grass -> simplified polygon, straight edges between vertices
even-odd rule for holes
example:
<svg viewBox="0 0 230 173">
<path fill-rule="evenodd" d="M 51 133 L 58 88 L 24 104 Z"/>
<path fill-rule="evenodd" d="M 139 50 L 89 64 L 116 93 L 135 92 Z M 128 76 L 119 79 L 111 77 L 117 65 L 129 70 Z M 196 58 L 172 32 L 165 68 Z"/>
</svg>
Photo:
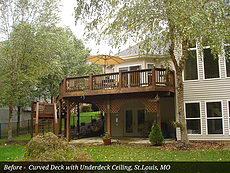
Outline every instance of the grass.
<svg viewBox="0 0 230 173">
<path fill-rule="evenodd" d="M 123 146 L 113 145 L 108 146 L 99 146 L 83 147 L 77 148 L 78 151 L 82 151 L 86 152 L 92 156 L 93 161 L 134 161 L 138 162 L 143 161 L 141 162 L 152 161 L 182 161 L 180 162 L 193 161 L 197 162 L 200 161 L 230 161 L 230 150 L 214 150 L 208 149 L 202 150 L 180 151 L 168 151 L 159 149 L 155 147 L 131 146 L 121 145 Z M 18 161 L 24 159 L 22 150 L 24 146 L 16 145 L 2 145 L 0 148 L 0 161 Z M 30 140 L 30 135 L 25 135 L 25 136 L 14 138 L 14 140 Z"/>
<path fill-rule="evenodd" d="M 22 150 L 24 147 L 25 146 L 17 145 L 0 145 L 0 161 L 19 161 L 23 159 L 24 159 L 24 154 Z M 28 135 L 23 135 L 18 137 L 14 137 L 13 140 L 14 141 L 26 141 L 31 139 L 31 134 L 26 134 Z M 6 139 L 0 139 L 0 143 L 6 142 L 8 140 Z"/>
<path fill-rule="evenodd" d="M 24 157 L 23 155 L 24 155 L 22 148 L 23 150 L 24 146 L 18 145 L 12 145 L 6 146 L 2 145 L 1 147 L 0 145 L 0 161 L 19 161 L 25 158 Z"/>
<path fill-rule="evenodd" d="M 94 119 L 98 119 L 100 114 L 100 111 L 96 112 L 84 112 L 80 113 L 80 125 L 82 122 L 86 123 L 91 122 L 91 118 Z M 74 114 L 72 114 L 70 118 L 70 125 L 75 125 L 76 127 L 77 123 L 77 116 Z M 62 128 L 64 131 L 64 121 L 62 121 Z"/>
<path fill-rule="evenodd" d="M 31 134 L 26 134 L 28 135 L 23 135 L 18 137 L 14 137 L 13 140 L 14 141 L 24 141 L 32 139 L 31 138 Z M 0 139 L 0 143 L 6 142 L 8 140 L 6 139 Z"/>
<path fill-rule="evenodd" d="M 82 151 L 86 152 L 92 156 L 93 161 L 134 161 L 138 162 L 157 161 L 176 161 L 180 162 L 193 161 L 197 162 L 202 161 L 230 161 L 230 150 L 212 150 L 208 149 L 204 150 L 180 151 L 169 151 L 163 150 L 153 147 L 129 146 L 120 146 L 112 145 L 110 146 L 102 146 L 82 147 L 78 148 L 78 151 Z M 0 146 L 0 161 L 19 161 L 24 159 L 22 150 L 24 146 L 16 145 L 9 146 Z"/>
<path fill-rule="evenodd" d="M 169 151 L 158 149 L 156 147 L 152 147 L 130 146 L 116 146 L 110 145 L 112 146 L 102 146 L 82 147 L 77 149 L 80 151 L 85 151 L 91 155 L 93 160 L 96 161 L 137 161 L 135 162 L 144 161 L 230 161 L 230 151 L 228 150 L 203 150 L 181 151 Z"/>
<path fill-rule="evenodd" d="M 199 162 L 197 161 L 230 161 L 230 150 L 217 150 L 205 149 L 201 150 L 181 151 L 170 151 L 158 149 L 157 147 L 130 146 L 126 145 L 112 145 L 108 146 L 99 146 L 83 147 L 77 148 L 78 151 L 82 151 L 86 152 L 92 156 L 93 161 L 134 161 L 138 162 L 143 161 L 176 161 L 180 162 L 193 161 Z M 0 145 L 0 161 L 18 161 L 24 159 L 23 154 L 24 154 L 22 150 L 24 146 L 18 145 Z M 30 140 L 30 134 L 22 136 L 13 138 L 14 141 Z M 0 143 L 4 142 L 8 139 L 0 139 Z"/>
</svg>

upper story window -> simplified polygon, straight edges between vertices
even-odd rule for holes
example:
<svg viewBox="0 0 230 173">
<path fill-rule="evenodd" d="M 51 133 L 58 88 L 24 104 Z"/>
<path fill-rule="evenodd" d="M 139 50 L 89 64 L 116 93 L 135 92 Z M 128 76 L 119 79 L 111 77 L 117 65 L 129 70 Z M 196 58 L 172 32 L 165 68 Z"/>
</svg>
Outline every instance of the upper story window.
<svg viewBox="0 0 230 173">
<path fill-rule="evenodd" d="M 188 56 L 186 60 L 184 72 L 184 80 L 197 80 L 198 78 L 197 63 L 196 49 L 194 50 L 189 50 L 188 52 Z"/>
<path fill-rule="evenodd" d="M 214 59 L 214 56 L 212 54 L 210 49 L 204 49 L 204 65 L 205 79 L 213 78 L 217 78 L 221 77 L 219 75 L 219 65 L 218 58 Z"/>
<path fill-rule="evenodd" d="M 152 69 L 154 65 L 155 64 L 147 64 L 147 69 Z"/>
<path fill-rule="evenodd" d="M 226 64 L 226 69 L 227 77 L 230 77 L 230 46 L 226 46 L 225 48 L 225 52 Z"/>
</svg>

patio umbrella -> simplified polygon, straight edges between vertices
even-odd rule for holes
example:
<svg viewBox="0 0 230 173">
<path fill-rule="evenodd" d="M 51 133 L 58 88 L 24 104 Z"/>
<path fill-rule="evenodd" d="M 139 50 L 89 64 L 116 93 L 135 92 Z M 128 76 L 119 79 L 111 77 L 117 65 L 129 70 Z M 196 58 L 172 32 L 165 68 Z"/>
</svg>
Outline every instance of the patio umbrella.
<svg viewBox="0 0 230 173">
<path fill-rule="evenodd" d="M 124 60 L 118 56 L 104 55 L 95 55 L 93 56 L 89 56 L 86 60 L 93 63 L 93 64 L 97 64 L 105 66 L 104 67 L 104 72 L 105 74 L 105 69 L 106 65 L 109 65 L 122 64 L 120 63 L 124 62 Z"/>
</svg>

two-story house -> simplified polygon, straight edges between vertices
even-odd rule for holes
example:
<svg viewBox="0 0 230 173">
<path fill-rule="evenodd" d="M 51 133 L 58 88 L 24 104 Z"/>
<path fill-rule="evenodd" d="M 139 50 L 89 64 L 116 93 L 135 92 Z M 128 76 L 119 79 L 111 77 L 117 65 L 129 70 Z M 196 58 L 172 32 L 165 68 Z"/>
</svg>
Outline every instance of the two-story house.
<svg viewBox="0 0 230 173">
<path fill-rule="evenodd" d="M 63 79 L 60 85 L 58 101 L 67 103 L 67 120 L 72 108 L 80 102 L 92 103 L 97 105 L 100 111 L 105 113 L 105 130 L 109 132 L 112 137 L 140 137 L 145 128 L 151 126 L 152 122 L 156 119 L 159 126 L 161 126 L 164 137 L 175 138 L 180 139 L 180 132 L 179 128 L 175 129 L 171 123 L 178 118 L 175 93 L 175 75 L 173 69 L 173 65 L 171 62 L 171 69 L 167 72 L 163 63 L 158 64 L 159 59 L 164 59 L 165 56 L 156 55 L 152 57 L 139 57 L 134 46 L 133 48 L 125 50 L 119 53 L 120 57 L 125 60 L 123 63 L 106 67 L 106 74 L 91 74 L 87 76 L 67 78 Z M 229 131 L 230 109 L 230 63 L 226 59 L 226 52 L 221 55 L 218 55 L 218 59 L 214 59 L 209 47 L 198 48 L 198 45 L 190 49 L 184 72 L 184 106 L 189 138 L 191 140 L 229 140 L 230 130 Z M 225 51 L 230 51 L 227 46 Z M 67 139 L 68 137 L 68 127 L 67 129 Z"/>
<path fill-rule="evenodd" d="M 218 59 L 215 59 L 211 52 L 210 48 L 207 46 L 202 47 L 198 44 L 189 49 L 189 54 L 186 63 L 183 75 L 184 81 L 184 106 L 189 138 L 191 140 L 230 140 L 230 67 L 229 56 L 230 52 L 230 46 L 226 44 L 222 54 L 218 55 Z M 114 65 L 114 71 L 119 71 L 120 69 L 145 68 L 151 68 L 154 63 L 157 67 L 156 61 L 158 57 L 152 59 L 146 58 L 138 60 L 138 55 L 133 54 L 131 55 L 127 53 L 132 51 L 126 50 L 120 53 L 120 55 L 123 59 L 127 59 L 124 64 Z M 160 102 L 161 104 L 162 122 L 167 124 L 169 136 L 173 137 L 172 133 L 174 132 L 170 123 L 171 119 L 178 119 L 176 100 L 176 97 L 172 96 L 173 97 L 162 97 Z M 176 138 L 180 140 L 180 131 L 178 127 L 176 130 Z M 171 64 L 171 68 L 174 69 L 173 64 Z M 177 56 L 180 57 L 180 52 Z"/>
</svg>

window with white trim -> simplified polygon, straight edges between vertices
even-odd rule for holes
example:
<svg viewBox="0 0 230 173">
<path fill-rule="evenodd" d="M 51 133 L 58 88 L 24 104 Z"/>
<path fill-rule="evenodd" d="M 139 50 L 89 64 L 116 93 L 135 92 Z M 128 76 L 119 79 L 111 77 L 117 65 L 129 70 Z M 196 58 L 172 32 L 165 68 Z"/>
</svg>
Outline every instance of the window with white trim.
<svg viewBox="0 0 230 173">
<path fill-rule="evenodd" d="M 154 66 L 154 64 L 147 64 L 147 69 L 152 69 Z"/>
<path fill-rule="evenodd" d="M 228 113 L 229 117 L 229 134 L 230 132 L 230 100 L 228 103 L 229 115 Z"/>
<path fill-rule="evenodd" d="M 201 134 L 201 127 L 200 110 L 200 104 L 198 103 L 185 103 L 186 119 L 187 126 L 188 132 L 188 134 Z"/>
<path fill-rule="evenodd" d="M 226 69 L 227 77 L 230 77 L 230 46 L 226 46 L 225 49 L 225 53 L 226 65 Z"/>
<path fill-rule="evenodd" d="M 223 130 L 222 117 L 222 111 L 221 102 L 207 102 L 206 105 L 207 122 L 207 126 L 208 134 L 223 134 Z"/>
<path fill-rule="evenodd" d="M 218 78 L 220 77 L 219 72 L 219 63 L 218 58 L 214 58 L 213 54 L 211 53 L 211 49 L 204 49 L 204 67 L 205 75 L 205 79 L 214 78 Z"/>
<path fill-rule="evenodd" d="M 198 75 L 197 62 L 196 49 L 192 50 L 190 50 L 188 51 L 188 55 L 185 63 L 184 74 L 184 80 L 196 80 L 198 79 Z"/>
</svg>

